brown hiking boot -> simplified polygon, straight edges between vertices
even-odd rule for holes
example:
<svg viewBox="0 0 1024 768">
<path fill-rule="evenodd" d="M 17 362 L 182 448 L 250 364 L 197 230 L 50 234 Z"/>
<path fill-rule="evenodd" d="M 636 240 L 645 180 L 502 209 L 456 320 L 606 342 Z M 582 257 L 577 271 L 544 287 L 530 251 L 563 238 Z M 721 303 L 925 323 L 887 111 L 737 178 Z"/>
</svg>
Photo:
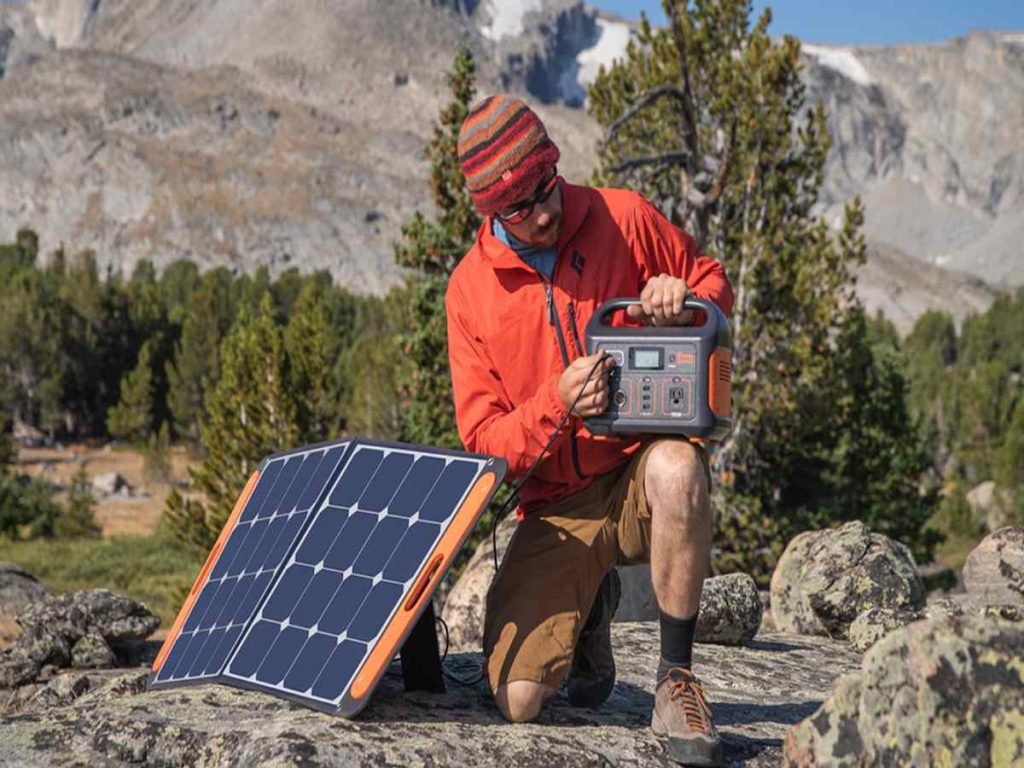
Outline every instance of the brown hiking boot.
<svg viewBox="0 0 1024 768">
<path fill-rule="evenodd" d="M 652 718 L 652 729 L 656 735 L 668 735 L 668 755 L 672 760 L 690 766 L 723 766 L 723 750 L 722 743 L 713 723 L 711 711 L 705 700 L 700 681 L 687 669 L 675 667 L 669 669 L 665 676 L 658 681 L 655 694 L 655 706 Z"/>
<path fill-rule="evenodd" d="M 596 708 L 608 698 L 614 687 L 616 670 L 611 646 L 610 625 L 618 605 L 621 593 L 621 580 L 614 567 L 604 578 L 577 643 L 567 683 L 567 696 L 570 704 L 577 707 Z"/>
</svg>

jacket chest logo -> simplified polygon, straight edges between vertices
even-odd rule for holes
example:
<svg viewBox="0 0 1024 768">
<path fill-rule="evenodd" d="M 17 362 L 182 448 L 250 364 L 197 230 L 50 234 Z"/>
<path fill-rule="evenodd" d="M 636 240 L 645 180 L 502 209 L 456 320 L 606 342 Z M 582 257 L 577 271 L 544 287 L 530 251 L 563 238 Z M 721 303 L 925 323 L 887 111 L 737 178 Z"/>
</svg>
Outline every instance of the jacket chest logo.
<svg viewBox="0 0 1024 768">
<path fill-rule="evenodd" d="M 574 250 L 570 260 L 570 267 L 581 276 L 585 265 L 585 259 L 578 250 Z"/>
</svg>

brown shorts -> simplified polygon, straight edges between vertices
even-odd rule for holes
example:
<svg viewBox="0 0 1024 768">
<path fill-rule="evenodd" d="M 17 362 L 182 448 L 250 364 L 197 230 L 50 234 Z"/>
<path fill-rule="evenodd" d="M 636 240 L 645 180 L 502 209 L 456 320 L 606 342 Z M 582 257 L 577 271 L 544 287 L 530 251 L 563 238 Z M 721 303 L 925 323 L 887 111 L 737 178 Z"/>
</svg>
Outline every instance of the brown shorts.
<svg viewBox="0 0 1024 768">
<path fill-rule="evenodd" d="M 576 640 L 606 572 L 615 565 L 629 565 L 650 562 L 651 516 L 644 487 L 647 460 L 655 440 L 638 451 L 622 468 L 598 479 L 584 490 L 540 508 L 519 523 L 487 596 L 484 629 L 484 647 L 492 691 L 513 680 L 531 680 L 557 688 L 569 672 Z M 707 456 L 703 448 L 694 443 L 701 458 L 710 481 Z"/>
</svg>

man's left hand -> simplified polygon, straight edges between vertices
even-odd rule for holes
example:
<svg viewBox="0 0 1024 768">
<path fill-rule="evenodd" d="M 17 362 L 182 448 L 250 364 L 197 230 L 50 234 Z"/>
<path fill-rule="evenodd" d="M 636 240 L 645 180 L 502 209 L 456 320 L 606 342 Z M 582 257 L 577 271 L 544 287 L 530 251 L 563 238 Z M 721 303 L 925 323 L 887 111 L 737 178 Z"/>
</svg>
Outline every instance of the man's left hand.
<svg viewBox="0 0 1024 768">
<path fill-rule="evenodd" d="M 694 310 L 683 310 L 684 303 L 689 294 L 688 287 L 683 279 L 664 274 L 653 276 L 646 284 L 640 296 L 641 305 L 630 305 L 626 311 L 630 317 L 641 319 L 646 323 L 656 326 L 682 326 L 692 324 L 694 317 Z"/>
</svg>

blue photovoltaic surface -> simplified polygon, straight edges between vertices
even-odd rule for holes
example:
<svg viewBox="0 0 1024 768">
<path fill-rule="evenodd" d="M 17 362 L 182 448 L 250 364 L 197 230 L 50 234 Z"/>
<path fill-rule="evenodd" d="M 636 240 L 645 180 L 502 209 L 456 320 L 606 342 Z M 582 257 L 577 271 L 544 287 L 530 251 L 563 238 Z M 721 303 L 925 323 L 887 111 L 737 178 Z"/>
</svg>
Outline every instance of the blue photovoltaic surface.
<svg viewBox="0 0 1024 768">
<path fill-rule="evenodd" d="M 415 578 L 485 465 L 487 459 L 434 454 L 404 448 L 357 445 L 313 520 L 229 662 L 224 675 L 249 685 L 337 706 L 385 626 L 411 590 Z"/>
<path fill-rule="evenodd" d="M 348 442 L 277 457 L 267 463 L 194 604 L 154 682 L 194 681 L 217 676 L 222 670 L 239 638 L 283 563 L 294 548 L 294 543 L 318 500 L 328 486 L 345 454 Z"/>
</svg>

